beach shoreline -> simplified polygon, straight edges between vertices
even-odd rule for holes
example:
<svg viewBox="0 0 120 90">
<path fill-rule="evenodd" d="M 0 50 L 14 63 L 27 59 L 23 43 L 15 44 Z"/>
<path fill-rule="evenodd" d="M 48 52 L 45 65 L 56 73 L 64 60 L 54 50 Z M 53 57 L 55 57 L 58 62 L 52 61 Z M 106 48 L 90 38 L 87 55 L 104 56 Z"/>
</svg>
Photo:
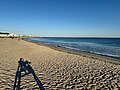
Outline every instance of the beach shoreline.
<svg viewBox="0 0 120 90">
<path fill-rule="evenodd" d="M 28 41 L 24 39 L 21 39 L 28 42 L 35 43 L 35 44 L 45 46 L 50 48 L 56 50 L 63 52 L 69 53 L 70 54 L 81 55 L 85 57 L 93 58 L 107 62 L 116 64 L 120 65 L 120 59 L 113 57 L 108 56 L 99 54 L 87 52 L 78 50 L 69 49 L 59 46 L 55 46 L 41 43 L 40 42 Z"/>
</svg>

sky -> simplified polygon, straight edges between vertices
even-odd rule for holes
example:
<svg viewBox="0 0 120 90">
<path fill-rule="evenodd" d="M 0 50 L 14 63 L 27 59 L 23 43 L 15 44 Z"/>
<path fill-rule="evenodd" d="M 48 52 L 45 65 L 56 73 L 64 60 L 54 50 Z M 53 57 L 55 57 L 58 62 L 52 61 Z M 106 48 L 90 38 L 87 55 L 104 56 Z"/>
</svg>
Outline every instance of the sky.
<svg viewBox="0 0 120 90">
<path fill-rule="evenodd" d="M 49 36 L 66 37 L 120 37 L 120 0 L 0 0 L 0 31 L 6 31 L 10 32 L 24 35 L 41 36 L 45 37 Z"/>
</svg>

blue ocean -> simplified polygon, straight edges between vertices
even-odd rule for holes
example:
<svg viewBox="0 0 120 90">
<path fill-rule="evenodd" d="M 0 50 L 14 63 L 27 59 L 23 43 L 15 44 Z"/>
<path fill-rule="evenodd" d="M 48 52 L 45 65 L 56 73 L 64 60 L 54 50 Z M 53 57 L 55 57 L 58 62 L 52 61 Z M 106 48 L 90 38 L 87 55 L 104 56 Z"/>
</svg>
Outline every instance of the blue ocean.
<svg viewBox="0 0 120 90">
<path fill-rule="evenodd" d="M 66 37 L 42 37 L 38 38 L 28 38 L 24 40 L 40 43 L 50 45 L 57 46 L 69 49 L 81 51 L 92 53 L 103 55 L 113 57 L 120 59 L 120 38 L 76 38 L 68 37 L 70 38 Z"/>
</svg>

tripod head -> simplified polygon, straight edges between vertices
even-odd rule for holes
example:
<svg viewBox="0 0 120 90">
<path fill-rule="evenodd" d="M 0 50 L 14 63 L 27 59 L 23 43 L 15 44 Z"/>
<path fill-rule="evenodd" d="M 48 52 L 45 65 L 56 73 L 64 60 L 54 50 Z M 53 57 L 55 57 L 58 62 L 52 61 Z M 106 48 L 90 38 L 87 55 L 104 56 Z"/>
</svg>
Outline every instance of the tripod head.
<svg viewBox="0 0 120 90">
<path fill-rule="evenodd" d="M 19 62 L 18 60 L 19 66 L 30 66 L 31 62 L 30 62 L 26 60 L 25 59 L 25 62 L 23 58 L 20 58 Z"/>
</svg>

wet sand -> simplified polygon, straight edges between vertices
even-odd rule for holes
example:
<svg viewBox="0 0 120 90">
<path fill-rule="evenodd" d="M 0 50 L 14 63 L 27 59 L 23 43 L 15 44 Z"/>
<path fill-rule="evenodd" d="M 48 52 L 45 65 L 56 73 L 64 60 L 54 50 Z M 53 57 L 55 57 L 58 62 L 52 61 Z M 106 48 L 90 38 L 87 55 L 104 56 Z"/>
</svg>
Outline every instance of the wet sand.
<svg viewBox="0 0 120 90">
<path fill-rule="evenodd" d="M 35 71 L 36 74 L 39 78 L 43 84 L 46 90 L 66 90 L 64 89 L 71 90 L 119 90 L 120 88 L 120 65 L 116 63 L 119 63 L 117 62 L 113 63 L 109 63 L 113 60 L 109 58 L 104 58 L 101 56 L 96 56 L 88 54 L 83 53 L 79 54 L 70 53 L 61 51 L 62 50 L 56 50 L 46 46 L 40 45 L 39 45 L 21 40 L 0 38 L 0 90 L 6 90 L 4 89 L 12 90 L 14 82 L 16 70 L 18 65 L 18 61 L 21 57 L 29 61 L 31 61 L 31 65 Z M 23 77 L 21 81 L 21 88 L 24 90 L 33 89 L 37 90 L 38 87 L 31 74 L 27 76 Z"/>
</svg>

